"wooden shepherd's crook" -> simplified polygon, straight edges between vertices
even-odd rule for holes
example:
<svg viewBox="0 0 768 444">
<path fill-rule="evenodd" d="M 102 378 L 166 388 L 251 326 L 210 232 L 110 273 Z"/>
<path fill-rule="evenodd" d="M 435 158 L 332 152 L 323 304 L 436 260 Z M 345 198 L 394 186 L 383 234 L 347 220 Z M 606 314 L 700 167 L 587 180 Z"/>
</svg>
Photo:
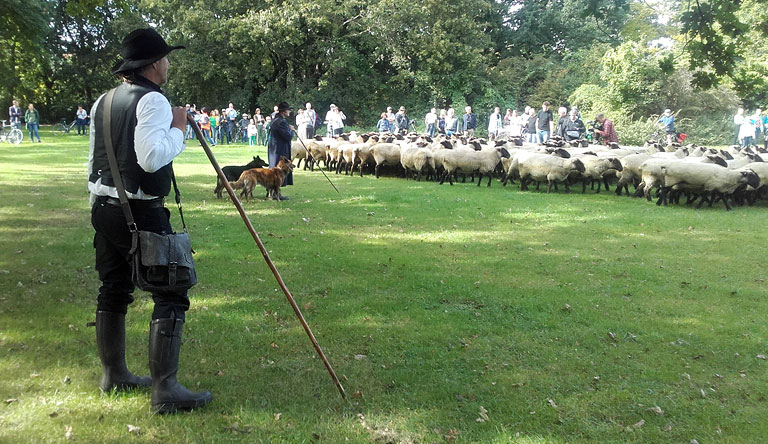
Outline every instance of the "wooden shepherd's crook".
<svg viewBox="0 0 768 444">
<path fill-rule="evenodd" d="M 191 115 L 187 116 L 188 123 L 194 131 L 202 147 L 207 155 L 219 178 L 225 187 L 231 199 L 241 216 L 248 230 L 255 241 L 265 260 L 272 272 L 316 350 L 326 367 L 339 391 L 343 399 L 346 399 L 346 393 L 332 367 L 323 352 L 294 299 L 269 255 L 259 236 L 255 230 L 241 203 L 238 199 L 205 140 L 199 127 Z"/>
</svg>

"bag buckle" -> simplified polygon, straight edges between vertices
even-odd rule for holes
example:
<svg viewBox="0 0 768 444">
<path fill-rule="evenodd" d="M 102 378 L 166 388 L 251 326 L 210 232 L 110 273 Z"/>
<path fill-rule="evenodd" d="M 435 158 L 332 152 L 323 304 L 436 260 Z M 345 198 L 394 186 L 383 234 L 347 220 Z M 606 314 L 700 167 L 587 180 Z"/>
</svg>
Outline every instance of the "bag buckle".
<svg viewBox="0 0 768 444">
<path fill-rule="evenodd" d="M 178 262 L 172 261 L 168 263 L 169 271 L 169 285 L 171 286 L 175 286 L 176 284 L 176 274 Z"/>
<path fill-rule="evenodd" d="M 134 233 L 138 232 L 138 228 L 135 222 L 131 222 L 133 223 L 128 224 L 129 232 Z"/>
</svg>

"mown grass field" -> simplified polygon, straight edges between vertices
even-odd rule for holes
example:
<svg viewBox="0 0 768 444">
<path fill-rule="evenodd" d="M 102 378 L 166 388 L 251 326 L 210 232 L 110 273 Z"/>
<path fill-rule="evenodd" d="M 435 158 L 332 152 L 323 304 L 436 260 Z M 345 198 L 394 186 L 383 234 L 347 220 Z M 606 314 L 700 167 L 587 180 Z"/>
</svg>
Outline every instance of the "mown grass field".
<svg viewBox="0 0 768 444">
<path fill-rule="evenodd" d="M 692 442 L 755 443 L 767 440 L 768 330 L 765 320 L 768 241 L 766 204 L 733 210 L 665 207 L 611 193 L 566 195 L 519 191 L 518 186 L 442 185 L 391 178 L 331 176 L 343 194 L 337 195 L 319 172 L 298 171 L 287 202 L 255 200 L 244 205 L 349 394 L 349 402 L 343 402 L 230 202 L 213 197 L 214 174 L 201 149 L 193 142 L 175 163 L 201 283 L 194 289 L 181 356 L 180 380 L 189 387 L 210 389 L 216 398 L 208 408 L 188 414 L 157 416 L 150 413 L 148 392 L 102 395 L 97 388 L 101 370 L 93 330 L 85 325 L 94 318 L 97 287 L 86 185 L 87 141 L 74 135 L 55 140 L 43 132 L 44 144 L 0 145 L 0 442 L 215 443 L 499 443 Z M 147 374 L 147 335 L 152 300 L 140 292 L 128 316 L 128 363 L 136 372 Z M 214 148 L 221 165 L 242 163 L 258 152 L 241 145 Z M 172 207 L 172 221 L 179 227 L 178 215 Z"/>
</svg>

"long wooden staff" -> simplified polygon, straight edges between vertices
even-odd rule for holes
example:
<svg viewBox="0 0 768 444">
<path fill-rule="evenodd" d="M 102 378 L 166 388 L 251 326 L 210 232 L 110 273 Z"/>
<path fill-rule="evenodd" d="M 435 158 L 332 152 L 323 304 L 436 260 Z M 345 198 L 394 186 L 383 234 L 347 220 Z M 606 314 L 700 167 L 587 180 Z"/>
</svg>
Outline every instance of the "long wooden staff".
<svg viewBox="0 0 768 444">
<path fill-rule="evenodd" d="M 346 399 L 346 393 L 332 367 L 303 316 L 291 293 L 287 287 L 251 222 L 244 209 L 206 142 L 199 127 L 190 114 L 187 117 L 189 123 L 216 172 L 226 189 L 231 199 L 241 216 L 248 230 L 252 236 L 278 283 L 293 309 L 314 347 L 316 351 L 319 355 L 338 389 L 343 399 Z"/>
</svg>

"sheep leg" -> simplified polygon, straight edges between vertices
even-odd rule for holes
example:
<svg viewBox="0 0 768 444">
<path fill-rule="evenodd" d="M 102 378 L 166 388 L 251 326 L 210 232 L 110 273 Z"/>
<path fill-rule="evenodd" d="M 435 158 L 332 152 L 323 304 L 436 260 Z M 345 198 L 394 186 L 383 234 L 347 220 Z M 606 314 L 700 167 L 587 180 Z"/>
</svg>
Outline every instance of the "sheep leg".
<svg viewBox="0 0 768 444">
<path fill-rule="evenodd" d="M 493 172 L 489 172 L 488 175 L 488 182 L 487 187 L 490 187 L 491 185 L 492 180 L 493 176 Z"/>
<path fill-rule="evenodd" d="M 753 206 L 755 202 L 756 198 L 756 191 L 754 192 L 750 192 L 745 195 L 746 200 L 748 205 L 751 206 Z"/>
<path fill-rule="evenodd" d="M 477 186 L 480 187 L 480 186 L 482 182 L 483 176 L 481 173 L 478 180 Z M 473 174 L 473 182 L 474 180 L 474 172 Z"/>
<path fill-rule="evenodd" d="M 596 183 L 597 181 L 597 188 L 596 193 L 600 193 L 601 187 L 601 181 L 599 178 L 595 180 L 593 180 L 593 185 L 595 181 Z"/>
<path fill-rule="evenodd" d="M 603 178 L 604 186 L 605 191 L 610 191 L 609 186 L 609 181 L 607 177 L 605 177 Z"/>
<path fill-rule="evenodd" d="M 584 194 L 586 190 L 587 180 L 588 179 L 584 179 L 582 182 L 582 194 Z"/>
<path fill-rule="evenodd" d="M 548 179 L 547 189 L 546 193 L 549 194 L 550 194 L 552 186 L 552 180 L 550 180 Z"/>
<path fill-rule="evenodd" d="M 659 192 L 659 197 L 657 202 L 657 206 L 661 206 L 663 202 L 664 206 L 665 205 L 667 204 L 666 197 L 668 190 L 668 188 L 662 187 L 660 187 Z"/>
<path fill-rule="evenodd" d="M 617 186 L 615 192 L 617 196 L 621 196 L 622 194 L 623 185 L 620 179 L 619 182 L 618 181 Z"/>
<path fill-rule="evenodd" d="M 540 182 L 538 181 L 536 181 L 536 190 L 539 191 L 540 187 Z"/>
<path fill-rule="evenodd" d="M 375 169 L 375 177 L 378 179 L 380 176 L 380 164 L 376 164 Z"/>
<path fill-rule="evenodd" d="M 723 193 L 722 192 L 718 192 L 718 193 L 720 197 L 723 201 L 725 205 L 727 211 L 731 211 L 732 210 L 732 206 L 729 204 L 727 196 Z"/>
<path fill-rule="evenodd" d="M 702 193 L 700 197 L 701 197 L 701 199 L 696 207 L 696 209 L 700 209 L 704 204 L 706 202 L 709 200 L 706 193 Z"/>
</svg>

